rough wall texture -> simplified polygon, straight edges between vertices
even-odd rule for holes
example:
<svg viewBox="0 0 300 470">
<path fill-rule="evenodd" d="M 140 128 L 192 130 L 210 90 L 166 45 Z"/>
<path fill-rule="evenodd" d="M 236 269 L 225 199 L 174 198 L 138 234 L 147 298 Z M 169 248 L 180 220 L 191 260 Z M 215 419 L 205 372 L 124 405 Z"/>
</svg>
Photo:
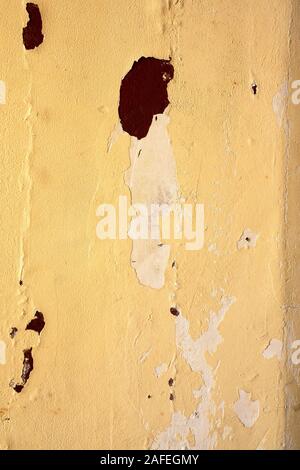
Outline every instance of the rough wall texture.
<svg viewBox="0 0 300 470">
<path fill-rule="evenodd" d="M 290 104 L 290 85 L 299 71 L 300 3 L 293 0 L 263 0 L 85 0 L 37 0 L 43 26 L 29 24 L 25 1 L 1 0 L 0 80 L 1 186 L 0 267 L 0 449 L 84 448 L 135 449 L 140 448 L 183 449 L 263 449 L 300 448 L 299 402 L 300 366 L 291 363 L 292 345 L 300 336 L 299 307 L 299 144 L 300 108 Z M 203 202 L 205 209 L 204 248 L 190 251 L 178 239 L 159 247 L 143 240 L 101 240 L 96 236 L 97 208 L 102 202 L 118 205 L 119 195 L 126 195 L 134 203 L 143 195 L 146 203 L 157 202 L 169 204 L 181 198 L 190 203 Z M 168 83 L 169 106 L 153 120 L 147 136 L 140 140 L 123 132 L 118 121 L 119 92 L 122 80 L 141 56 L 171 60 L 175 75 Z M 25 48 L 24 34 L 33 47 Z"/>
</svg>

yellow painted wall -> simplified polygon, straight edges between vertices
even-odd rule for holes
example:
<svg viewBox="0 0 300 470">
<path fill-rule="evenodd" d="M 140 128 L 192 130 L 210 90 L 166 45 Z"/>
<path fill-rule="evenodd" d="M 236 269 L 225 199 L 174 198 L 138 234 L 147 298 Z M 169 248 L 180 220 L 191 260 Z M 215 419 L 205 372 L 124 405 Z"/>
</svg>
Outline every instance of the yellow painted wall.
<svg viewBox="0 0 300 470">
<path fill-rule="evenodd" d="M 0 280 L 0 339 L 5 357 L 0 367 L 0 449 L 138 449 L 151 448 L 266 449 L 299 448 L 299 367 L 291 364 L 291 343 L 300 338 L 299 321 L 298 245 L 299 181 L 299 108 L 290 104 L 291 81 L 299 79 L 300 4 L 299 0 L 85 0 L 37 0 L 42 15 L 44 40 L 37 49 L 25 51 L 21 33 L 28 20 L 24 1 L 0 0 L 0 79 L 6 84 L 6 101 L 0 105 L 1 164 L 0 179 Z M 205 204 L 205 242 L 202 251 L 186 251 L 182 242 L 172 243 L 164 285 L 160 290 L 141 285 L 130 263 L 132 240 L 99 240 L 96 236 L 96 208 L 103 203 L 117 204 L 119 195 L 131 195 L 123 177 L 129 166 L 130 135 L 122 133 L 107 152 L 108 141 L 118 121 L 119 90 L 122 79 L 139 57 L 172 58 L 175 74 L 167 89 L 170 102 L 168 132 L 172 146 L 180 191 L 186 202 Z M 24 349 L 31 348 L 35 366 L 22 392 L 17 394 L 9 384 L 20 379 Z M 41 334 L 24 329 L 37 310 L 44 314 L 45 326 Z M 283 342 L 283 354 L 268 359 L 263 355 L 272 338 Z M 204 345 L 214 317 L 219 319 L 215 346 Z M 242 248 L 237 243 L 245 230 L 249 229 L 256 245 Z M 174 302 L 182 314 L 177 318 L 169 313 Z M 210 387 L 205 382 L 205 372 L 214 377 Z M 19 329 L 13 340 L 9 334 L 12 326 Z M 247 413 L 249 428 L 239 419 Z M 183 342 L 177 336 L 187 326 Z M 157 377 L 157 367 L 163 364 L 161 377 Z M 257 83 L 256 96 L 250 87 Z"/>
</svg>

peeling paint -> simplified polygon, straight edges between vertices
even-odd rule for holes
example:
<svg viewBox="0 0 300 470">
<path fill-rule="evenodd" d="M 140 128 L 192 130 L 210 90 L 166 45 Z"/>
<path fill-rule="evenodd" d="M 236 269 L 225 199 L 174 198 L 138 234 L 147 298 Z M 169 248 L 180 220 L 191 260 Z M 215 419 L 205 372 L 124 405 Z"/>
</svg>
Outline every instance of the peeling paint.
<svg viewBox="0 0 300 470">
<path fill-rule="evenodd" d="M 276 339 L 272 339 L 269 343 L 268 345 L 263 352 L 263 357 L 267 359 L 274 358 L 272 357 L 276 357 L 280 360 L 281 358 L 283 345 L 281 340 Z"/>
<path fill-rule="evenodd" d="M 20 393 L 23 389 L 27 382 L 33 369 L 33 365 L 32 348 L 28 348 L 30 349 L 25 349 L 23 352 L 24 357 L 23 362 L 23 366 L 21 376 L 21 383 L 15 383 L 12 381 L 10 385 L 17 393 Z"/>
<path fill-rule="evenodd" d="M 136 137 L 132 137 L 130 150 L 131 168 L 126 172 L 125 181 L 131 191 L 132 205 L 143 203 L 148 209 L 148 213 L 151 214 L 151 204 L 157 204 L 165 209 L 178 201 L 178 188 L 175 163 L 167 128 L 170 118 L 165 114 L 156 116 L 153 120 L 147 136 L 139 141 Z M 168 265 L 170 253 L 170 246 L 166 244 L 161 245 L 161 240 L 145 240 L 140 239 L 132 241 L 131 264 L 135 271 L 140 284 L 156 289 L 163 288 L 165 281 L 165 271 Z M 138 215 L 131 219 L 130 227 L 138 222 Z"/>
<path fill-rule="evenodd" d="M 199 373 L 203 381 L 203 384 L 200 389 L 194 391 L 194 396 L 201 399 L 194 413 L 187 418 L 180 412 L 173 412 L 170 426 L 164 431 L 158 434 L 153 443 L 152 448 L 161 450 L 172 449 L 199 449 L 204 450 L 213 449 L 217 443 L 217 433 L 213 429 L 213 423 L 211 419 L 216 413 L 217 409 L 217 405 L 213 399 L 212 394 L 215 383 L 215 376 L 213 368 L 209 363 L 206 357 L 207 353 L 212 354 L 217 350 L 218 346 L 222 343 L 223 339 L 218 329 L 226 314 L 230 308 L 236 301 L 235 297 L 223 296 L 221 300 L 221 308 L 216 312 L 210 312 L 208 328 L 198 339 L 194 340 L 189 333 L 189 322 L 182 314 L 176 317 L 176 343 L 178 349 L 187 363 L 193 371 Z M 190 446 L 188 439 L 190 431 L 194 437 L 194 445 Z"/>
<path fill-rule="evenodd" d="M 235 412 L 239 419 L 245 427 L 249 428 L 253 427 L 259 416 L 260 405 L 259 404 L 259 400 L 251 401 L 251 393 L 248 393 L 243 390 L 239 390 L 239 399 L 235 403 L 233 408 Z"/>
</svg>

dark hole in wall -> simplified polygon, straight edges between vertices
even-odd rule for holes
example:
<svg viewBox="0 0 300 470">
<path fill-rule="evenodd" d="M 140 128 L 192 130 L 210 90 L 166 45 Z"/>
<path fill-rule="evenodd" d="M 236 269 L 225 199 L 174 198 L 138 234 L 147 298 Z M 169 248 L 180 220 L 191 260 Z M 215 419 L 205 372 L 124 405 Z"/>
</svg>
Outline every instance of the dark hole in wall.
<svg viewBox="0 0 300 470">
<path fill-rule="evenodd" d="M 27 24 L 23 29 L 23 43 L 26 49 L 29 50 L 39 46 L 43 41 L 44 36 L 42 33 L 42 20 L 39 8 L 37 4 L 31 3 L 26 3 L 26 9 L 29 16 L 29 20 Z"/>
<path fill-rule="evenodd" d="M 258 90 L 258 87 L 256 83 L 254 82 L 251 86 L 253 94 L 256 95 Z"/>
<path fill-rule="evenodd" d="M 142 57 L 137 61 L 135 61 L 131 69 L 122 80 L 120 89 L 119 116 L 122 127 L 129 135 L 134 136 L 140 139 L 146 136 L 151 125 L 152 121 L 154 115 L 163 113 L 169 103 L 167 91 L 167 85 L 174 75 L 174 69 L 170 61 L 151 57 Z"/>
</svg>

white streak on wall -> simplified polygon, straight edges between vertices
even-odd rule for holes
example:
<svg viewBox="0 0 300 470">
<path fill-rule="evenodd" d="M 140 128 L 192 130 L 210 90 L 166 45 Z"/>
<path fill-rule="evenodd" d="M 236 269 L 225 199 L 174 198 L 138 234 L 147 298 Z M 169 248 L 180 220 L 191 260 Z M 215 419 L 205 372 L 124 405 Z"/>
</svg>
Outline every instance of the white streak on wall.
<svg viewBox="0 0 300 470">
<path fill-rule="evenodd" d="M 251 400 L 251 393 L 248 393 L 243 390 L 239 390 L 239 399 L 235 402 L 234 407 L 234 411 L 242 423 L 245 427 L 250 428 L 254 425 L 257 420 L 259 416 L 259 409 L 260 409 L 258 400 L 254 401 Z"/>
<path fill-rule="evenodd" d="M 4 105 L 5 103 L 6 105 L 6 86 L 4 81 L 0 80 L 0 104 Z"/>
<path fill-rule="evenodd" d="M 151 353 L 152 349 L 151 347 L 149 350 L 144 352 L 141 356 L 139 360 L 142 363 L 148 358 Z"/>
<path fill-rule="evenodd" d="M 0 341 L 0 364 L 3 365 L 6 363 L 6 345 L 4 341 Z"/>
<path fill-rule="evenodd" d="M 217 440 L 217 434 L 213 429 L 213 425 L 211 417 L 215 415 L 217 410 L 217 406 L 213 399 L 212 394 L 215 383 L 214 369 L 208 362 L 206 358 L 207 353 L 212 354 L 216 352 L 218 345 L 224 340 L 217 329 L 219 327 L 231 305 L 235 302 L 235 297 L 224 296 L 221 300 L 221 306 L 218 312 L 210 312 L 208 329 L 198 339 L 193 340 L 189 333 L 189 322 L 181 313 L 176 319 L 176 340 L 177 346 L 182 355 L 193 371 L 198 373 L 202 376 L 203 384 L 200 389 L 194 391 L 194 396 L 199 398 L 200 402 L 192 416 L 186 417 L 178 411 L 173 414 L 170 426 L 164 431 L 159 434 L 154 441 L 152 448 L 161 450 L 169 449 L 180 450 L 178 449 L 190 448 L 203 450 L 212 449 L 216 446 Z M 188 441 L 189 432 L 193 433 L 195 445 L 191 447 Z"/>
<path fill-rule="evenodd" d="M 151 213 L 150 208 L 151 204 L 166 204 L 170 206 L 178 201 L 178 187 L 176 175 L 176 167 L 170 140 L 167 129 L 169 118 L 165 113 L 154 117 L 150 128 L 146 137 L 140 140 L 131 136 L 131 142 L 130 155 L 131 165 L 125 176 L 125 181 L 131 191 L 132 205 L 140 203 L 147 206 L 149 215 Z M 144 240 L 140 239 L 132 241 L 131 265 L 135 269 L 138 280 L 143 285 L 158 289 L 164 286 L 165 278 L 165 271 L 168 263 L 170 252 L 170 246 L 167 244 L 160 246 L 161 240 Z M 136 217 L 131 220 L 131 225 L 136 218 Z"/>
<path fill-rule="evenodd" d="M 269 344 L 265 349 L 263 352 L 263 357 L 267 359 L 273 358 L 274 357 L 278 357 L 276 358 L 281 359 L 282 349 L 283 346 L 282 341 L 281 341 L 277 339 L 272 339 L 269 343 Z"/>
</svg>

